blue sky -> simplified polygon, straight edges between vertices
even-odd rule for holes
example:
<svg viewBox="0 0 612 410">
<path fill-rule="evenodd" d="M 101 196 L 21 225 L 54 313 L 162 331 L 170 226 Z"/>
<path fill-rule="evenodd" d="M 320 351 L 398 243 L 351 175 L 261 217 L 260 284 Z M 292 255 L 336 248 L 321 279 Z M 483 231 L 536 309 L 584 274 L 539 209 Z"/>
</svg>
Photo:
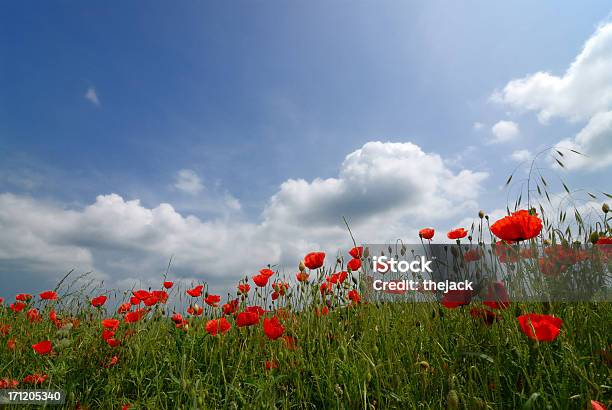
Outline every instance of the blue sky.
<svg viewBox="0 0 612 410">
<path fill-rule="evenodd" d="M 15 235 L 0 239 L 10 251 L 0 252 L 0 273 L 20 272 L 52 283 L 61 267 L 97 270 L 106 281 L 129 287 L 128 279 L 146 282 L 170 253 L 177 256 L 176 274 L 188 280 L 205 280 L 222 287 L 245 272 L 229 272 L 202 257 L 190 238 L 209 234 L 249 244 L 264 242 L 269 256 L 248 254 L 253 266 L 290 260 L 308 246 L 331 247 L 340 244 L 341 215 L 353 216 L 363 242 L 409 236 L 421 225 L 435 225 L 443 230 L 463 222 L 481 208 L 493 213 L 505 208 L 506 192 L 499 189 L 518 161 L 541 149 L 561 143 L 590 151 L 592 162 L 576 162 L 561 174 L 572 186 L 609 191 L 612 131 L 606 114 L 612 109 L 609 76 L 597 70 L 598 65 L 612 68 L 612 41 L 604 30 L 612 7 L 609 2 L 530 1 L 316 2 L 245 1 L 226 4 L 207 2 L 64 2 L 5 4 L 0 19 L 0 173 L 0 228 Z M 402 211 L 419 201 L 418 182 L 430 172 L 456 182 L 449 187 L 438 181 L 430 203 L 454 208 L 430 219 L 423 210 Z M 570 75 L 564 76 L 591 38 L 595 51 Z M 168 220 L 151 222 L 149 212 L 162 204 L 171 205 Z M 104 225 L 108 218 L 117 220 L 116 230 L 86 232 L 86 223 Z M 403 161 L 413 163 L 422 157 L 422 167 L 404 175 Z M 377 176 L 391 180 L 399 174 L 395 185 L 377 186 Z M 582 112 L 586 95 L 601 103 Z M 377 230 L 382 220 L 399 212 L 397 220 Z M 385 156 L 397 158 L 396 168 L 386 169 Z M 180 227 L 190 215 L 201 224 Z M 364 170 L 372 185 L 355 180 Z M 195 247 L 181 257 L 184 244 Z M 549 77 L 532 77 L 536 72 L 549 73 Z M 312 220 L 328 221 L 319 229 Z M 178 238 L 170 245 L 159 238 Z M 155 235 L 142 229 L 153 224 Z M 53 221 L 65 221 L 64 227 L 54 226 Z M 232 268 L 241 271 L 242 259 Z"/>
</svg>

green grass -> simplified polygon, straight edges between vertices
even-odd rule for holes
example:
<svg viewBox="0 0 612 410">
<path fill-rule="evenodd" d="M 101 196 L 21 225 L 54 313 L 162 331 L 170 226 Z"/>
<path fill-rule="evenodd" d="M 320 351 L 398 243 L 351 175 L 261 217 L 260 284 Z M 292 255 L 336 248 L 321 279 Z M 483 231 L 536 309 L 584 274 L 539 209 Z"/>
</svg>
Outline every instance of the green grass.
<svg viewBox="0 0 612 410">
<path fill-rule="evenodd" d="M 448 310 L 433 302 L 370 304 L 335 309 L 328 316 L 317 317 L 310 311 L 296 314 L 294 319 L 285 319 L 286 333 L 297 339 L 296 350 L 290 350 L 282 339 L 271 341 L 266 338 L 260 326 L 239 329 L 234 326 L 226 335 L 213 337 L 204 331 L 205 320 L 196 318 L 188 331 L 177 329 L 167 318 L 159 316 L 131 325 L 121 323 L 122 346 L 112 349 L 102 341 L 99 320 L 82 320 L 80 326 L 69 331 L 68 336 L 72 343 L 48 358 L 35 355 L 29 345 L 51 334 L 57 340 L 57 329 L 50 323 L 31 324 L 21 315 L 15 315 L 7 309 L 0 312 L 0 323 L 12 323 L 11 337 L 16 337 L 17 348 L 10 352 L 4 345 L 0 350 L 0 375 L 21 380 L 26 374 L 44 371 L 49 377 L 43 387 L 64 389 L 68 394 L 68 407 L 75 407 L 77 402 L 88 408 L 119 408 L 128 402 L 135 408 L 427 408 L 446 408 L 450 391 L 456 392 L 460 408 L 519 408 L 586 409 L 588 400 L 611 401 L 610 345 L 612 308 L 609 303 L 591 303 L 523 306 L 519 304 L 500 312 L 501 320 L 490 327 L 470 316 L 468 307 Z M 565 321 L 560 335 L 553 343 L 538 343 L 530 340 L 520 331 L 515 316 L 527 312 L 542 312 L 542 308 Z M 120 357 L 117 365 L 106 369 L 102 364 L 113 355 Z M 278 369 L 266 370 L 265 360 L 278 361 Z M 136 331 L 130 336 L 124 336 L 127 328 Z"/>
</svg>

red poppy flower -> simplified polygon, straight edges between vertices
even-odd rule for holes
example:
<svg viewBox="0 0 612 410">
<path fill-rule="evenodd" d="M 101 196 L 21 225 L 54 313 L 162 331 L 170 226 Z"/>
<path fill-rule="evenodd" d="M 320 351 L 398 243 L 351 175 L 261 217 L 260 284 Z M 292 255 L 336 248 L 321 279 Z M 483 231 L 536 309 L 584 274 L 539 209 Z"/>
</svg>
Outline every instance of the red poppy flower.
<svg viewBox="0 0 612 410">
<path fill-rule="evenodd" d="M 118 363 L 119 359 L 119 357 L 115 355 L 116 356 L 112 356 L 110 360 L 105 364 L 105 367 L 108 368 L 112 367 Z"/>
<path fill-rule="evenodd" d="M 32 299 L 32 295 L 23 293 L 22 294 L 18 294 L 15 299 L 18 301 L 26 302 Z"/>
<path fill-rule="evenodd" d="M 452 309 L 460 306 L 467 305 L 470 303 L 472 296 L 472 292 L 465 290 L 450 290 L 443 295 L 441 302 L 446 308 Z"/>
<path fill-rule="evenodd" d="M 241 283 L 238 285 L 238 289 L 239 293 L 247 295 L 250 290 L 250 285 L 245 283 Z"/>
<path fill-rule="evenodd" d="M 561 327 L 563 323 L 562 319 L 548 315 L 540 314 L 527 314 L 518 317 L 519 324 L 522 331 L 525 335 L 534 340 L 550 342 L 556 339 L 559 334 Z"/>
<path fill-rule="evenodd" d="M 22 382 L 25 384 L 38 385 L 42 384 L 46 380 L 48 376 L 44 374 L 30 374 L 26 376 L 25 376 Z"/>
<path fill-rule="evenodd" d="M 28 310 L 26 315 L 30 322 L 40 321 L 41 319 L 39 312 L 36 308 L 32 308 Z"/>
<path fill-rule="evenodd" d="M 135 297 L 142 301 L 146 299 L 152 295 L 147 291 L 140 289 L 142 290 L 133 291 L 132 293 L 134 296 Z"/>
<path fill-rule="evenodd" d="M 275 316 L 271 318 L 264 318 L 263 325 L 264 332 L 267 337 L 272 340 L 276 340 L 283 335 L 285 329 L 280 322 L 278 318 Z"/>
<path fill-rule="evenodd" d="M 265 366 L 266 370 L 277 369 L 279 366 L 278 362 L 275 360 L 269 361 L 271 360 L 267 360 L 265 364 Z"/>
<path fill-rule="evenodd" d="M 259 316 L 263 316 L 265 314 L 265 310 L 259 306 L 255 305 L 254 306 L 250 306 L 245 309 L 245 311 L 255 313 Z"/>
<path fill-rule="evenodd" d="M 323 266 L 325 257 L 325 253 L 323 252 L 312 252 L 307 254 L 304 258 L 304 264 L 307 268 L 312 269 L 317 269 Z"/>
<path fill-rule="evenodd" d="M 277 281 L 272 284 L 272 288 L 281 296 L 284 296 L 289 287 L 289 285 L 287 282 L 283 282 Z"/>
<path fill-rule="evenodd" d="M 7 340 L 7 348 L 10 350 L 15 350 L 16 344 L 16 340 L 12 338 Z"/>
<path fill-rule="evenodd" d="M 163 282 L 163 286 L 165 289 L 169 289 L 173 287 L 173 282 L 171 281 L 165 281 Z"/>
<path fill-rule="evenodd" d="M 522 258 L 527 259 L 533 259 L 538 257 L 538 254 L 536 249 L 530 248 L 525 248 L 520 250 L 519 254 Z"/>
<path fill-rule="evenodd" d="M 349 255 L 353 257 L 351 258 L 360 259 L 363 255 L 363 247 L 361 246 L 357 247 L 352 248 L 349 252 Z"/>
<path fill-rule="evenodd" d="M 466 235 L 467 237 L 467 231 L 463 228 L 459 228 L 451 230 L 447 233 L 447 237 L 450 239 L 457 239 L 464 238 Z"/>
<path fill-rule="evenodd" d="M 186 291 L 187 294 L 193 297 L 199 297 L 202 295 L 203 285 L 199 285 L 195 287 Z"/>
<path fill-rule="evenodd" d="M 329 308 L 326 306 L 321 307 L 323 308 L 315 308 L 315 314 L 317 317 L 324 316 L 328 315 L 329 311 Z"/>
<path fill-rule="evenodd" d="M 222 310 L 225 315 L 229 315 L 234 313 L 237 311 L 239 302 L 238 303 L 238 299 L 234 299 L 227 303 L 226 303 L 222 306 Z"/>
<path fill-rule="evenodd" d="M 218 307 L 218 305 L 220 302 L 220 296 L 218 295 L 208 295 L 204 300 L 207 305 L 214 307 Z"/>
<path fill-rule="evenodd" d="M 123 314 L 129 312 L 131 308 L 131 303 L 124 303 L 120 305 L 117 311 L 118 314 Z"/>
<path fill-rule="evenodd" d="M 0 389 L 9 389 L 17 387 L 19 384 L 19 382 L 18 381 L 13 379 L 3 378 L 4 379 L 0 379 Z"/>
<path fill-rule="evenodd" d="M 121 322 L 117 319 L 111 318 L 106 318 L 108 319 L 103 319 L 101 322 L 103 327 L 108 329 L 115 330 L 119 327 L 120 323 Z"/>
<path fill-rule="evenodd" d="M 42 300 L 57 300 L 58 296 L 56 292 L 52 291 L 46 291 L 39 294 L 39 295 Z"/>
<path fill-rule="evenodd" d="M 197 304 L 196 304 L 189 306 L 187 309 L 187 313 L 191 315 L 198 316 L 202 315 L 203 311 L 203 308 Z"/>
<path fill-rule="evenodd" d="M 348 292 L 348 297 L 352 302 L 356 304 L 360 302 L 361 298 L 358 292 L 354 289 Z"/>
<path fill-rule="evenodd" d="M 7 324 L 2 324 L 4 325 L 0 325 L 0 335 L 5 336 L 10 332 L 11 326 Z"/>
<path fill-rule="evenodd" d="M 100 307 L 104 305 L 105 304 L 107 300 L 107 296 L 103 295 L 99 295 L 101 296 L 94 297 L 91 301 L 92 306 L 96 307 Z"/>
<path fill-rule="evenodd" d="M 361 260 L 359 259 L 351 259 L 347 264 L 347 268 L 351 270 L 352 271 L 357 271 L 361 266 Z"/>
<path fill-rule="evenodd" d="M 487 289 L 487 293 L 484 298 L 483 304 L 493 309 L 503 309 L 507 308 L 510 304 L 510 298 L 503 282 L 498 281 L 490 284 Z"/>
<path fill-rule="evenodd" d="M 419 233 L 420 238 L 428 240 L 430 240 L 434 237 L 435 231 L 434 229 L 430 228 L 424 228 L 420 230 Z"/>
<path fill-rule="evenodd" d="M 120 340 L 118 340 L 114 338 L 108 338 L 110 339 L 106 339 L 106 342 L 109 346 L 114 348 L 120 345 L 121 344 Z"/>
<path fill-rule="evenodd" d="M 23 302 L 18 301 L 13 303 L 12 303 L 9 305 L 11 310 L 15 312 L 21 312 L 27 305 L 27 304 Z"/>
<path fill-rule="evenodd" d="M 264 287 L 267 285 L 269 277 L 265 275 L 259 274 L 257 275 L 252 277 L 253 280 L 255 284 L 259 287 Z"/>
<path fill-rule="evenodd" d="M 320 291 L 322 295 L 329 294 L 333 292 L 333 283 L 330 281 L 326 281 L 320 285 Z"/>
<path fill-rule="evenodd" d="M 169 297 L 168 293 L 166 291 L 162 290 L 155 290 L 150 293 L 156 298 L 157 298 L 158 303 L 162 303 L 162 304 L 166 303 Z"/>
<path fill-rule="evenodd" d="M 43 355 L 49 354 L 52 350 L 52 343 L 50 340 L 46 340 L 32 345 L 32 347 L 36 354 Z"/>
<path fill-rule="evenodd" d="M 0 297 L 0 304 L 1 306 L 4 302 L 4 298 Z"/>
<path fill-rule="evenodd" d="M 497 319 L 497 315 L 493 312 L 487 309 L 481 308 L 472 308 L 470 311 L 470 315 L 475 318 L 479 318 L 483 320 L 485 324 L 489 325 L 489 326 L 493 324 Z"/>
<path fill-rule="evenodd" d="M 258 323 L 259 321 L 259 316 L 257 313 L 245 311 L 244 312 L 240 312 L 236 317 L 236 324 L 238 327 L 242 327 L 254 325 Z"/>
<path fill-rule="evenodd" d="M 126 313 L 125 318 L 125 322 L 129 323 L 133 323 L 138 321 L 142 319 L 147 313 L 147 309 L 137 309 L 137 310 L 130 312 Z"/>
<path fill-rule="evenodd" d="M 598 239 L 596 242 L 597 245 L 612 245 L 612 237 L 600 237 L 602 238 L 598 238 Z"/>
<path fill-rule="evenodd" d="M 309 279 L 309 274 L 305 272 L 297 272 L 296 274 L 296 278 L 298 282 L 307 282 Z"/>
<path fill-rule="evenodd" d="M 540 257 L 538 263 L 540 270 L 544 276 L 555 277 L 566 270 L 569 266 L 558 262 L 551 258 L 546 258 Z"/>
<path fill-rule="evenodd" d="M 219 319 L 210 320 L 206 323 L 205 328 L 206 332 L 214 336 L 218 334 L 219 332 L 223 334 L 227 332 L 231 328 L 231 324 L 223 317 Z"/>
<path fill-rule="evenodd" d="M 104 329 L 102 333 L 102 337 L 105 341 L 114 337 L 115 336 L 115 332 L 114 330 Z"/>
<path fill-rule="evenodd" d="M 260 274 L 263 275 L 270 277 L 275 273 L 274 271 L 268 268 L 264 268 L 259 271 Z"/>
<path fill-rule="evenodd" d="M 56 322 L 58 319 L 58 318 L 57 314 L 55 310 L 51 310 L 49 313 L 49 318 L 52 322 Z"/>
<path fill-rule="evenodd" d="M 500 239 L 511 242 L 527 240 L 536 237 L 542 231 L 542 220 L 536 215 L 531 215 L 529 211 L 525 210 L 520 210 L 495 222 L 490 228 L 492 233 Z"/>
<path fill-rule="evenodd" d="M 482 250 L 479 248 L 474 248 L 467 251 L 463 254 L 463 257 L 466 262 L 471 262 L 478 261 L 482 256 Z"/>
<path fill-rule="evenodd" d="M 591 400 L 590 403 L 592 409 L 595 410 L 606 410 L 606 406 L 601 403 L 597 401 L 593 400 Z"/>
<path fill-rule="evenodd" d="M 141 302 L 142 301 L 138 298 L 134 296 L 133 295 L 130 299 L 130 304 L 136 306 L 134 305 L 139 305 Z"/>
<path fill-rule="evenodd" d="M 172 315 L 171 320 L 176 324 L 181 323 L 183 320 L 183 318 L 181 314 L 180 313 L 176 313 Z"/>
<path fill-rule="evenodd" d="M 152 306 L 158 303 L 159 301 L 158 297 L 154 295 L 152 295 L 143 300 L 144 305 L 148 307 Z"/>
</svg>

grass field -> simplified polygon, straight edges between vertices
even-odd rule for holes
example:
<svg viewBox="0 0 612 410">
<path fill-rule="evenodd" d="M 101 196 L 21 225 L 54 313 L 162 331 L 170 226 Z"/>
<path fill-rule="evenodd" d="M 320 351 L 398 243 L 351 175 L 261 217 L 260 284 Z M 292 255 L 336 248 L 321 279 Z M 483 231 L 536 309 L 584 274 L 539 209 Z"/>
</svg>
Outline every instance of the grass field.
<svg viewBox="0 0 612 410">
<path fill-rule="evenodd" d="M 237 284 L 236 294 L 226 299 L 208 294 L 205 285 L 185 290 L 163 277 L 157 290 L 135 290 L 122 295 L 120 308 L 105 299 L 111 292 L 86 295 L 58 290 L 34 295 L 18 295 L 15 301 L 5 301 L 0 309 L 0 377 L 3 388 L 61 388 L 67 393 L 67 408 L 151 408 L 336 408 L 563 409 L 585 409 L 612 401 L 612 306 L 608 302 L 534 303 L 506 300 L 499 304 L 484 303 L 476 294 L 459 304 L 442 303 L 434 294 L 427 302 L 385 302 L 367 295 L 363 278 L 369 256 L 357 247 L 347 270 L 344 261 L 336 268 L 323 264 L 323 254 L 307 254 L 292 281 L 267 268 Z M 609 279 L 610 253 L 602 251 L 595 260 L 579 258 L 557 267 L 560 272 L 590 272 Z M 541 227 L 528 239 L 522 238 L 516 251 L 540 244 L 547 250 L 559 246 L 544 239 Z M 530 265 L 513 259 L 513 274 L 518 275 L 521 269 L 544 270 L 552 253 L 545 252 Z M 604 245 L 610 232 L 584 232 L 593 241 Z M 544 314 L 541 326 L 534 318 L 521 322 L 529 314 Z M 187 305 L 175 303 L 180 297 Z"/>
</svg>

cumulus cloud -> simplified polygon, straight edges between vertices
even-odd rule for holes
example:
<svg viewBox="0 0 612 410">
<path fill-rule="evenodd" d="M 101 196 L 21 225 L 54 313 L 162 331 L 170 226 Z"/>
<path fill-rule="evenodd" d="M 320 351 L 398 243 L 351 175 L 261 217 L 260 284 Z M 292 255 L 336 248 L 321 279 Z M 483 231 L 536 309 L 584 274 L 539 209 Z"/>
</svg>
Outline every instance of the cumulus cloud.
<svg viewBox="0 0 612 410">
<path fill-rule="evenodd" d="M 195 171 L 188 169 L 181 169 L 177 174 L 174 185 L 175 188 L 181 191 L 192 195 L 196 195 L 204 189 L 204 186 L 200 178 Z"/>
<path fill-rule="evenodd" d="M 100 102 L 96 91 L 94 87 L 89 87 L 84 95 L 84 98 L 89 101 L 93 104 L 99 107 L 100 103 Z"/>
<path fill-rule="evenodd" d="M 484 126 L 484 124 L 480 122 L 474 122 L 473 125 L 473 129 L 475 130 L 479 130 L 483 128 Z"/>
<path fill-rule="evenodd" d="M 501 120 L 492 126 L 491 131 L 494 137 L 489 141 L 492 143 L 501 143 L 510 141 L 516 138 L 520 133 L 518 124 L 512 121 Z"/>
<path fill-rule="evenodd" d="M 523 150 L 517 150 L 513 151 L 511 155 L 511 159 L 518 162 L 522 162 L 530 160 L 532 157 L 532 155 L 530 151 L 526 149 L 521 149 Z"/>
<path fill-rule="evenodd" d="M 72 268 L 96 271 L 110 283 L 126 287 L 134 283 L 157 283 L 169 259 L 173 255 L 173 273 L 184 278 L 197 278 L 208 281 L 213 289 L 220 290 L 267 264 L 277 264 L 295 269 L 298 260 L 308 251 L 319 249 L 332 253 L 342 247 L 346 249 L 351 241 L 341 216 L 347 218 L 358 241 L 378 242 L 415 237 L 421 223 L 442 225 L 469 210 L 477 211 L 476 200 L 486 173 L 463 170 L 453 173 L 438 154 L 426 153 L 415 144 L 371 142 L 346 156 L 337 177 L 311 180 L 291 179 L 284 182 L 264 207 L 258 223 L 232 218 L 216 218 L 205 220 L 178 212 L 167 202 L 153 207 L 146 207 L 137 200 L 127 200 L 116 194 L 101 195 L 91 204 L 79 209 L 68 209 L 29 197 L 6 193 L 0 195 L 0 271 L 8 271 L 10 266 L 19 266 L 22 271 L 40 272 L 51 277 Z M 235 208 L 240 205 L 234 197 L 227 197 L 226 206 Z"/>
<path fill-rule="evenodd" d="M 556 144 L 556 149 L 574 149 L 586 155 L 570 155 L 563 158 L 564 164 L 567 169 L 578 169 L 582 168 L 596 170 L 612 165 L 612 111 L 595 114 L 583 129 L 572 139 L 565 139 Z"/>
<path fill-rule="evenodd" d="M 601 168 L 612 164 L 612 142 L 609 119 L 612 114 L 612 22 L 599 27 L 591 37 L 563 75 L 559 76 L 543 71 L 510 81 L 501 91 L 494 93 L 493 99 L 519 110 L 535 111 L 540 122 L 545 124 L 551 119 L 557 117 L 573 122 L 587 122 L 585 128 L 574 138 L 565 139 L 558 144 L 559 147 L 569 147 L 585 153 L 591 158 L 573 158 L 568 161 L 569 168 Z"/>
</svg>

